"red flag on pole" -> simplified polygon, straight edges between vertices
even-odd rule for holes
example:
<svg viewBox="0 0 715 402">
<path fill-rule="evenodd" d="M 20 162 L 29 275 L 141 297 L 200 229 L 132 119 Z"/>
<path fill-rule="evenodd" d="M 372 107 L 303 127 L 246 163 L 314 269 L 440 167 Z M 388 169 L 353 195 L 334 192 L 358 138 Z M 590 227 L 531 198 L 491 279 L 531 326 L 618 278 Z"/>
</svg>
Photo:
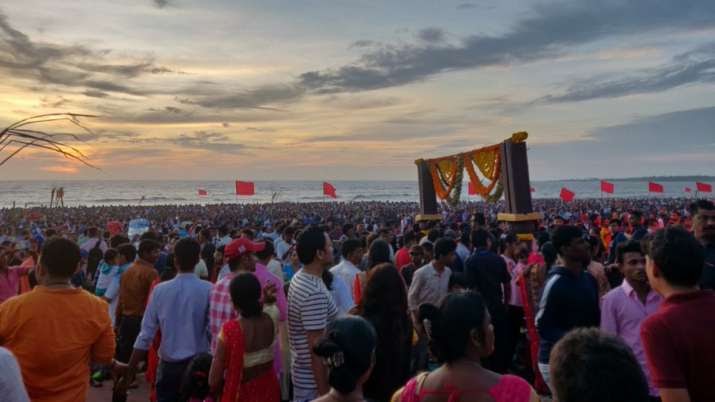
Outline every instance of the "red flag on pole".
<svg viewBox="0 0 715 402">
<path fill-rule="evenodd" d="M 693 190 L 689 187 L 685 187 L 684 190 L 684 192 L 689 193 L 693 192 L 691 191 Z"/>
<path fill-rule="evenodd" d="M 468 183 L 468 195 L 477 195 L 477 192 L 475 187 L 471 181 L 469 182 Z"/>
<path fill-rule="evenodd" d="M 609 194 L 613 194 L 615 190 L 615 187 L 613 183 L 603 180 L 601 182 L 601 192 L 607 193 Z"/>
<path fill-rule="evenodd" d="M 198 196 L 204 197 L 209 195 L 207 190 L 202 188 L 198 188 Z"/>
<path fill-rule="evenodd" d="M 708 193 L 712 192 L 712 185 L 706 183 L 696 182 L 696 187 L 698 192 L 706 192 Z"/>
<path fill-rule="evenodd" d="M 236 193 L 237 195 L 246 196 L 251 196 L 255 194 L 255 186 L 253 182 L 236 181 Z"/>
<path fill-rule="evenodd" d="M 560 197 L 564 202 L 569 202 L 573 201 L 575 197 L 575 193 L 565 187 L 561 188 Z"/>
<path fill-rule="evenodd" d="M 663 185 L 653 182 L 649 182 L 648 187 L 648 191 L 651 193 L 662 193 L 664 192 L 664 188 Z"/>
<path fill-rule="evenodd" d="M 323 182 L 323 192 L 324 196 L 325 196 L 335 199 L 337 198 L 336 189 L 333 185 L 327 182 Z"/>
</svg>

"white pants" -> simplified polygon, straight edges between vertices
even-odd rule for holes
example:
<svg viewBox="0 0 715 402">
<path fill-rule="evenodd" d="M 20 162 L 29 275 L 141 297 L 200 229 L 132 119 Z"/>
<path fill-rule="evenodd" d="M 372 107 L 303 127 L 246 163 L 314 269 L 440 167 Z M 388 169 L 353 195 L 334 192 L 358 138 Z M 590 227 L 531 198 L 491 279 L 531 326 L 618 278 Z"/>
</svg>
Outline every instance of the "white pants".
<svg viewBox="0 0 715 402">
<path fill-rule="evenodd" d="M 551 392 L 553 393 L 553 391 L 552 387 L 550 383 L 550 366 L 551 365 L 542 363 L 538 362 L 538 368 L 542 376 L 542 378 L 548 387 Z"/>
</svg>

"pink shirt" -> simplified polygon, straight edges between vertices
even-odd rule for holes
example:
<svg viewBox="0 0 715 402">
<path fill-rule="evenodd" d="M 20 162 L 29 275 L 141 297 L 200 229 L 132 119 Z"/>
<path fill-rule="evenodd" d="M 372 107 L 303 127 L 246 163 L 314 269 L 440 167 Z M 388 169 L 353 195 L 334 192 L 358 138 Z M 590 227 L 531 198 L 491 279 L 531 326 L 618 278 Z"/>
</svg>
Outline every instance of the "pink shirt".
<svg viewBox="0 0 715 402">
<path fill-rule="evenodd" d="M 19 294 L 20 276 L 26 275 L 32 267 L 30 266 L 15 266 L 9 267 L 5 273 L 0 273 L 0 304 L 6 300 Z"/>
<path fill-rule="evenodd" d="M 648 370 L 645 355 L 640 336 L 640 328 L 643 321 L 657 311 L 663 298 L 651 289 L 647 296 L 645 304 L 641 302 L 632 286 L 624 279 L 622 285 L 609 291 L 602 299 L 601 308 L 601 329 L 606 332 L 620 337 L 632 350 L 647 377 L 651 395 L 658 396 L 658 392 L 651 381 L 651 374 Z"/>
<path fill-rule="evenodd" d="M 524 270 L 526 266 L 520 263 L 516 263 L 513 259 L 505 255 L 500 256 L 505 260 L 509 274 L 511 275 L 510 288 L 510 298 L 506 301 L 508 305 L 523 307 L 523 303 L 521 297 L 519 286 L 517 281 L 519 277 Z"/>
</svg>

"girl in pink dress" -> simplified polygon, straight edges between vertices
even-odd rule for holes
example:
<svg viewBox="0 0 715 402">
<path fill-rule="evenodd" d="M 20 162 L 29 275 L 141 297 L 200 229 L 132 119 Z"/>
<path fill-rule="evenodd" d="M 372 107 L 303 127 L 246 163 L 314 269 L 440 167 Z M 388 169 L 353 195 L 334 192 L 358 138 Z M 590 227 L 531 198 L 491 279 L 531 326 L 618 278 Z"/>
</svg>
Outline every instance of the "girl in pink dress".
<svg viewBox="0 0 715 402">
<path fill-rule="evenodd" d="M 489 314 L 480 296 L 472 291 L 467 293 L 450 294 L 443 302 L 440 308 L 429 305 L 425 305 L 420 308 L 420 318 L 423 322 L 428 334 L 432 354 L 443 364 L 436 371 L 421 374 L 411 380 L 393 396 L 392 402 L 458 402 L 462 401 L 485 402 L 539 402 L 539 397 L 526 381 L 516 376 L 497 374 L 482 367 L 480 360 L 492 354 L 494 347 L 494 334 Z"/>
</svg>

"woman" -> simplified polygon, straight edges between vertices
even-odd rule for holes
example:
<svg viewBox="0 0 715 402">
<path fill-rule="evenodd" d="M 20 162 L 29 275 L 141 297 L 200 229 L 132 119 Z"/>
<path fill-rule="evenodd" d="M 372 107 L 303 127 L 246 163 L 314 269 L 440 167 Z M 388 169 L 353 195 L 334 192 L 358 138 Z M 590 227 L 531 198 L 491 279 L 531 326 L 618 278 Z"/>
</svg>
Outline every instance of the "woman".
<svg viewBox="0 0 715 402">
<path fill-rule="evenodd" d="M 398 402 L 449 402 L 453 401 L 496 402 L 537 402 L 540 398 L 525 380 L 511 375 L 501 375 L 486 369 L 481 365 L 481 359 L 490 355 L 494 349 L 494 334 L 489 314 L 481 297 L 477 293 L 471 292 L 448 295 L 439 309 L 430 305 L 424 305 L 420 310 L 420 317 L 425 324 L 430 341 L 430 348 L 435 357 L 444 364 L 432 372 L 419 375 L 408 382 L 405 387 L 396 393 L 392 400 Z"/>
<path fill-rule="evenodd" d="M 410 373 L 412 338 L 413 333 L 412 326 L 408 313 L 407 295 L 404 283 L 395 266 L 389 263 L 383 263 L 373 268 L 364 290 L 363 298 L 358 306 L 354 309 L 354 313 L 368 320 L 373 326 L 377 333 L 376 361 L 374 369 L 364 388 L 364 393 L 367 398 L 379 401 L 388 401 L 393 393 L 403 385 L 409 379 Z"/>
<path fill-rule="evenodd" d="M 352 291 L 353 291 L 353 298 L 356 305 L 359 305 L 361 300 L 365 285 L 367 282 L 371 274 L 371 270 L 378 265 L 391 262 L 390 255 L 390 246 L 385 240 L 377 240 L 371 241 L 368 253 L 368 262 L 367 264 L 368 268 L 366 272 L 361 272 L 356 275 Z"/>
<path fill-rule="evenodd" d="M 278 323 L 278 310 L 275 305 L 275 286 L 265 288 L 264 300 L 267 305 L 263 309 L 261 305 L 261 288 L 258 279 L 251 273 L 241 273 L 232 280 L 229 287 L 232 301 L 241 318 L 227 321 L 219 333 L 216 351 L 209 374 L 209 384 L 214 391 L 222 389 L 220 401 L 227 402 L 245 401 L 280 402 L 280 387 L 273 368 L 274 348 L 277 337 Z"/>
<path fill-rule="evenodd" d="M 363 385 L 371 374 L 375 358 L 376 334 L 371 324 L 360 317 L 345 317 L 337 320 L 328 326 L 326 336 L 320 340 L 313 350 L 315 354 L 322 358 L 328 369 L 328 381 L 331 388 L 327 394 L 315 400 L 315 402 L 358 402 L 365 401 L 363 394 Z"/>
</svg>

